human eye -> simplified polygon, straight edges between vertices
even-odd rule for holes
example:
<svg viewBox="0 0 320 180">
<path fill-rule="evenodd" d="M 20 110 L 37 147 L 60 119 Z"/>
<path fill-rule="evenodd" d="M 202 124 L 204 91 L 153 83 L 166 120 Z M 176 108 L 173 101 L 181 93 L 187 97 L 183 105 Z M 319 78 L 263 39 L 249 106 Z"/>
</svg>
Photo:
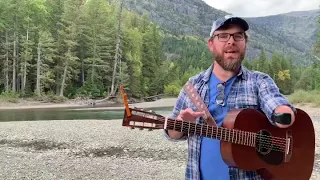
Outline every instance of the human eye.
<svg viewBox="0 0 320 180">
<path fill-rule="evenodd" d="M 221 33 L 220 35 L 219 33 L 219 38 L 222 39 L 228 39 L 229 35 L 228 33 Z"/>
<path fill-rule="evenodd" d="M 244 33 L 243 32 L 239 32 L 234 34 L 235 38 L 240 40 L 244 38 Z"/>
</svg>

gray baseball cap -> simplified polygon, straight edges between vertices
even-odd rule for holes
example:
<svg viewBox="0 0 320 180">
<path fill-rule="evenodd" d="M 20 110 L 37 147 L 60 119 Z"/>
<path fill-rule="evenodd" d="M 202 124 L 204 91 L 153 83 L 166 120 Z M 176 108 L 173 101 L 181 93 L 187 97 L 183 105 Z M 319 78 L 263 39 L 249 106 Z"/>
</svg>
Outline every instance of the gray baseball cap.
<svg viewBox="0 0 320 180">
<path fill-rule="evenodd" d="M 230 23 L 234 24 L 238 24 L 238 25 L 242 26 L 242 27 L 246 32 L 249 28 L 249 26 L 247 22 L 243 19 L 239 17 L 230 15 L 226 15 L 226 16 L 220 18 L 213 22 L 212 29 L 211 27 L 210 37 L 212 37 L 213 33 L 222 26 Z"/>
</svg>

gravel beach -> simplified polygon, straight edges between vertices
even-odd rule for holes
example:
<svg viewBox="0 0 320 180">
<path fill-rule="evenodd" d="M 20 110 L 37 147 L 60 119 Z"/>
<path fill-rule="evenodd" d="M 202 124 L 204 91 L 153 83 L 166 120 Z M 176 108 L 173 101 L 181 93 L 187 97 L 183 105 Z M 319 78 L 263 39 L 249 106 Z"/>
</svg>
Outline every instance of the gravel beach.
<svg viewBox="0 0 320 180">
<path fill-rule="evenodd" d="M 136 129 L 134 130 L 122 126 L 122 120 L 68 120 L 56 121 L 30 121 L 8 122 L 0 122 L 0 179 L 10 180 L 15 179 L 87 179 L 126 180 L 160 180 L 167 179 L 182 180 L 184 176 L 187 154 L 187 146 L 186 142 L 171 142 L 165 139 L 162 130 L 149 131 Z M 318 145 L 319 141 L 320 123 L 316 119 L 314 123 L 316 130 L 317 150 L 315 166 L 312 180 L 320 179 L 319 149 Z"/>
</svg>

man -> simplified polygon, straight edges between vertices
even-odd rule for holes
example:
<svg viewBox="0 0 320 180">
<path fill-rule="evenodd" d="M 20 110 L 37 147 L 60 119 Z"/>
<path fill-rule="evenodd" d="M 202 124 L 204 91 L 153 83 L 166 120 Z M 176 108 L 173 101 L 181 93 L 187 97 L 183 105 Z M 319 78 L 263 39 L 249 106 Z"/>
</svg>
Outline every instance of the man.
<svg viewBox="0 0 320 180">
<path fill-rule="evenodd" d="M 208 46 L 214 57 L 213 64 L 205 71 L 197 75 L 190 78 L 189 80 L 198 91 L 202 99 L 205 103 L 216 122 L 220 127 L 228 110 L 235 108 L 252 108 L 261 110 L 268 118 L 272 124 L 281 128 L 289 127 L 294 121 L 295 109 L 285 98 L 280 92 L 273 80 L 266 74 L 259 72 L 247 70 L 242 64 L 245 55 L 248 38 L 246 32 L 249 28 L 248 24 L 243 18 L 226 16 L 214 21 L 208 42 Z M 220 142 L 214 139 L 202 137 L 194 135 L 187 136 L 180 132 L 170 130 L 165 132 L 166 137 L 170 140 L 177 141 L 188 139 L 188 161 L 185 175 L 187 180 L 224 180 L 228 179 L 235 180 L 259 180 L 263 178 L 256 171 L 246 171 L 236 168 L 227 166 L 223 160 L 220 151 Z M 180 93 L 171 117 L 186 121 L 195 121 L 199 123 L 203 123 L 203 112 L 195 112 L 195 108 L 183 88 Z"/>
</svg>

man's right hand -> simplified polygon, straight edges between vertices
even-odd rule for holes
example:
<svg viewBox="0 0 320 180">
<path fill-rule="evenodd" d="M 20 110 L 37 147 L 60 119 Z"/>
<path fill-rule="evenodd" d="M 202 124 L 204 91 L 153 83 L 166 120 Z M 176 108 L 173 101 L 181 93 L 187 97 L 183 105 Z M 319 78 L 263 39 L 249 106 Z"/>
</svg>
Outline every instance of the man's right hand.
<svg viewBox="0 0 320 180">
<path fill-rule="evenodd" d="M 176 119 L 188 122 L 195 122 L 197 118 L 205 115 L 205 113 L 203 112 L 196 112 L 191 109 L 192 108 L 188 108 L 186 109 L 181 111 Z M 183 135 L 183 133 L 179 131 L 169 130 L 168 129 L 168 133 L 170 137 L 174 139 L 178 139 L 182 137 Z"/>
</svg>

